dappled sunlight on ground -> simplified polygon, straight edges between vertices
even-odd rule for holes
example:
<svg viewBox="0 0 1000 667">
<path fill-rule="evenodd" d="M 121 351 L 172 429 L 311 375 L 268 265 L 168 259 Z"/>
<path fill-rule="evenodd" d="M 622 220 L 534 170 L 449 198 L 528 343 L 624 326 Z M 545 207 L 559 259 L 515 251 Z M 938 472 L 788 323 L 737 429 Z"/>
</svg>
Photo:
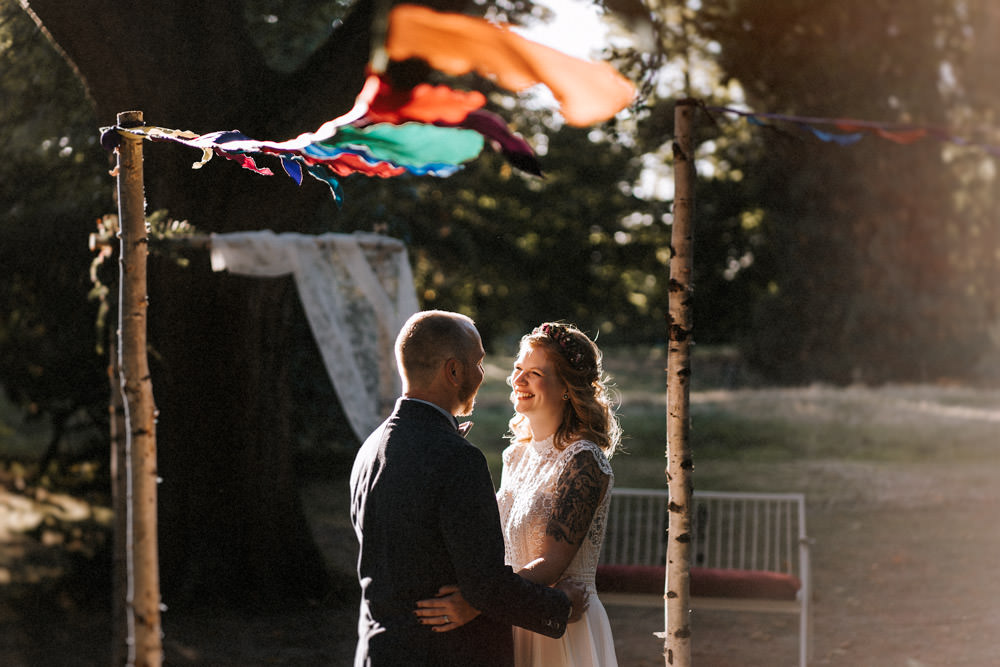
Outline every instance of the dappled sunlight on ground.
<svg viewBox="0 0 1000 667">
<path fill-rule="evenodd" d="M 34 585 L 56 580 L 66 574 L 65 557 L 93 558 L 104 545 L 112 518 L 110 508 L 93 504 L 83 499 L 64 493 L 53 493 L 41 487 L 29 487 L 18 490 L 19 483 L 0 485 L 0 580 L 0 586 Z"/>
<path fill-rule="evenodd" d="M 1000 663 L 995 634 L 1000 624 L 1000 578 L 993 576 L 1000 540 L 996 517 L 1000 509 L 1000 451 L 997 427 L 1000 392 L 951 387 L 815 387 L 691 392 L 697 430 L 727 418 L 740 437 L 756 437 L 744 453 L 716 449 L 714 458 L 696 451 L 695 488 L 725 491 L 795 491 L 807 494 L 807 530 L 813 539 L 813 665 L 865 667 L 982 667 Z M 108 665 L 110 630 L 109 511 L 106 504 L 81 494 L 55 493 L 0 476 L 0 666 Z M 169 610 L 164 617 L 166 664 L 252 667 L 256 665 L 350 665 L 358 604 L 353 594 L 349 601 L 288 614 L 240 614 L 228 609 L 195 614 Z M 781 667 L 795 664 L 796 620 L 782 615 L 699 611 L 693 618 L 693 664 L 706 667 Z M 354 577 L 356 540 L 347 518 L 348 482 L 339 479 L 311 479 L 301 494 L 317 541 L 333 570 Z M 652 635 L 663 627 L 662 610 L 608 607 L 621 667 L 663 666 L 662 643 Z M 652 447 L 612 458 L 619 486 L 664 487 L 664 460 L 656 455 L 661 435 Z M 493 427 L 482 414 L 475 417 L 480 434 L 498 430 L 507 412 L 505 369 L 496 364 L 490 396 L 502 412 Z M 645 389 L 626 394 L 624 401 L 648 401 L 652 422 L 661 418 L 664 395 Z M 772 436 L 786 438 L 782 447 L 768 450 Z"/>
<path fill-rule="evenodd" d="M 0 664 L 12 667 L 43 665 L 88 665 L 106 664 L 110 648 L 110 557 L 109 550 L 111 512 L 100 496 L 80 490 L 73 493 L 53 491 L 25 480 L 23 472 L 16 466 L 0 467 L 0 647 Z"/>
</svg>

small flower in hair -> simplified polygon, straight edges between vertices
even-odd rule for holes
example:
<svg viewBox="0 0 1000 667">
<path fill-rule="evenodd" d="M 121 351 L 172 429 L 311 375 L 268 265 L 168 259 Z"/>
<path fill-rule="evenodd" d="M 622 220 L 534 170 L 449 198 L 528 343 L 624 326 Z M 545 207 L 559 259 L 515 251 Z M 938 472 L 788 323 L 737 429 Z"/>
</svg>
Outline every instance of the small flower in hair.
<svg viewBox="0 0 1000 667">
<path fill-rule="evenodd" d="M 559 345 L 563 355 L 574 369 L 581 372 L 585 370 L 587 365 L 585 359 L 584 349 L 568 328 L 557 324 L 545 324 L 534 330 L 534 334 L 540 332 L 545 334 Z"/>
</svg>

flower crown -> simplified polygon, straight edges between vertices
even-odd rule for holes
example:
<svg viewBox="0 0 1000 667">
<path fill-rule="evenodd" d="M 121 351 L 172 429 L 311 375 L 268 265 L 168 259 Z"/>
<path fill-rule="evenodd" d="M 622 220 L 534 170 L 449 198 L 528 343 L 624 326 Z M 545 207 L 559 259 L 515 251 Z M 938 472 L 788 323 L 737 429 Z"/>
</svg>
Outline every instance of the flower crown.
<svg viewBox="0 0 1000 667">
<path fill-rule="evenodd" d="M 545 324 L 534 329 L 533 334 L 543 333 L 557 343 L 563 355 L 572 367 L 579 372 L 587 370 L 586 356 L 583 347 L 567 327 L 556 324 Z"/>
</svg>

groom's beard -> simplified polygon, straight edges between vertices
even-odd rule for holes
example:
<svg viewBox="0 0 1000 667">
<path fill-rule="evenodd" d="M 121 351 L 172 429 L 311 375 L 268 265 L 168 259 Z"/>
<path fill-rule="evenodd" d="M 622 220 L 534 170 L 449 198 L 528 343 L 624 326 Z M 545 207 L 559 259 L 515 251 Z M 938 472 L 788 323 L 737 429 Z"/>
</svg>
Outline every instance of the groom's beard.
<svg viewBox="0 0 1000 667">
<path fill-rule="evenodd" d="M 472 414 L 474 407 L 476 395 L 480 385 L 467 381 L 460 389 L 458 398 L 460 403 L 459 411 L 456 414 L 457 417 L 468 416 Z"/>
</svg>

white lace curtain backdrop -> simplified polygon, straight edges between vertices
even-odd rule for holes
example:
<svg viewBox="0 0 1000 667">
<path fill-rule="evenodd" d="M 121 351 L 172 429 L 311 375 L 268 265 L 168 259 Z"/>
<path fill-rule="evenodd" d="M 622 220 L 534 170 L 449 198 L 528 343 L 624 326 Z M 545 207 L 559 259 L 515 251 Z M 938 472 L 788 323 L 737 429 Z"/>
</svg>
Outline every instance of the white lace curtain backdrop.
<svg viewBox="0 0 1000 667">
<path fill-rule="evenodd" d="M 211 235 L 211 262 L 213 270 L 251 276 L 274 277 L 292 274 L 308 321 L 334 388 L 352 428 L 362 441 L 389 414 L 401 389 L 393 352 L 395 336 L 407 318 L 418 310 L 411 268 L 404 244 L 399 240 L 371 233 L 309 235 L 294 233 L 277 234 L 267 230 Z"/>
</svg>

